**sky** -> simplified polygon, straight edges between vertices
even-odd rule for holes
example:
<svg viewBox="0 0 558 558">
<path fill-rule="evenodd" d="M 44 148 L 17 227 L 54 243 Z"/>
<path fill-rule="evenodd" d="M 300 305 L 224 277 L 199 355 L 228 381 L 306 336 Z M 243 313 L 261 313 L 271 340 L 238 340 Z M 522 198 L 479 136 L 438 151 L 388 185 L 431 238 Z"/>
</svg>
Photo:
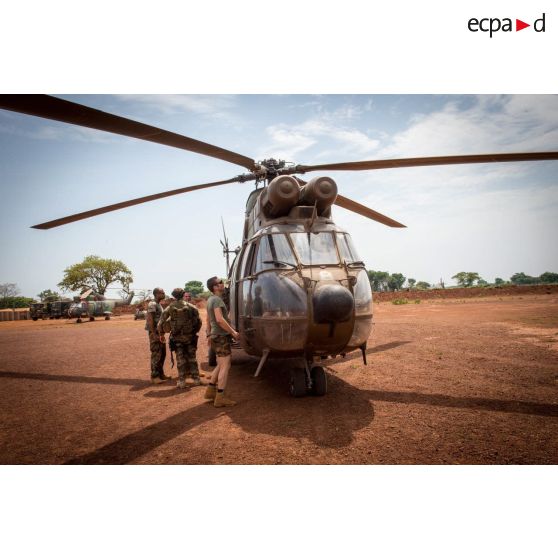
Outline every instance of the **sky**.
<svg viewBox="0 0 558 558">
<path fill-rule="evenodd" d="M 111 134 L 0 110 L 1 283 L 16 283 L 24 296 L 35 296 L 44 289 L 57 290 L 65 268 L 91 254 L 122 260 L 133 271 L 135 291 L 161 286 L 168 291 L 187 282 L 226 274 L 220 243 L 222 217 L 232 247 L 241 243 L 245 201 L 254 184 L 235 184 L 189 193 L 129 208 L 46 231 L 31 229 L 30 225 L 132 198 L 195 184 L 227 179 L 246 172 L 241 167 L 194 153 Z M 348 95 L 56 95 L 63 98 L 205 141 L 259 160 L 272 157 L 305 164 L 406 157 L 558 150 L 558 96 Z M 406 229 L 393 229 L 334 206 L 333 219 L 350 233 L 367 269 L 387 271 L 431 283 L 455 284 L 451 277 L 461 271 L 476 271 L 489 282 L 521 272 L 536 276 L 546 271 L 558 272 L 558 162 L 506 163 L 326 173 L 336 180 L 340 193 L 407 225 Z"/>
</svg>

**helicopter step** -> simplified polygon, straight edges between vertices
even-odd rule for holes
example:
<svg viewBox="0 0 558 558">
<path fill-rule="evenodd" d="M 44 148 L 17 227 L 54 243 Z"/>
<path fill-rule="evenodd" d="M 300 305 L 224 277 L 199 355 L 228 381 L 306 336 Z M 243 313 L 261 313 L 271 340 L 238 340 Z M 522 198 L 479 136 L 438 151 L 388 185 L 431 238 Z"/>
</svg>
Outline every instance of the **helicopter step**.
<svg viewBox="0 0 558 558">
<path fill-rule="evenodd" d="M 324 396 L 327 392 L 327 376 L 325 370 L 322 366 L 310 362 L 304 361 L 304 368 L 298 367 L 292 369 L 289 387 L 290 394 L 294 397 L 302 397 L 309 394 L 317 396 Z"/>
</svg>

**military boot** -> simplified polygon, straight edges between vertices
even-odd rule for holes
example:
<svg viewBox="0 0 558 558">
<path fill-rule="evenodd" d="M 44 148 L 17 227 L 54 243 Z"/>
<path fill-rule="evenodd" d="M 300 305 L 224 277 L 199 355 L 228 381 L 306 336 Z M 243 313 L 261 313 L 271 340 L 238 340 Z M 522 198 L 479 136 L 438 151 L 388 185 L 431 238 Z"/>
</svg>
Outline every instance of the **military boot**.
<svg viewBox="0 0 558 558">
<path fill-rule="evenodd" d="M 155 384 L 160 384 L 165 382 L 166 381 L 157 376 L 155 377 L 151 377 L 151 383 L 157 385 Z"/>
<path fill-rule="evenodd" d="M 205 392 L 204 397 L 206 399 L 210 400 L 214 400 L 216 396 L 217 392 L 217 390 L 216 386 L 212 385 L 208 385 Z"/>
<path fill-rule="evenodd" d="M 180 389 L 185 389 L 188 387 L 186 382 L 183 378 L 179 378 L 177 382 L 177 388 Z"/>
<path fill-rule="evenodd" d="M 224 392 L 217 392 L 214 402 L 214 407 L 227 407 L 236 405 L 236 402 L 229 399 L 225 396 Z"/>
</svg>

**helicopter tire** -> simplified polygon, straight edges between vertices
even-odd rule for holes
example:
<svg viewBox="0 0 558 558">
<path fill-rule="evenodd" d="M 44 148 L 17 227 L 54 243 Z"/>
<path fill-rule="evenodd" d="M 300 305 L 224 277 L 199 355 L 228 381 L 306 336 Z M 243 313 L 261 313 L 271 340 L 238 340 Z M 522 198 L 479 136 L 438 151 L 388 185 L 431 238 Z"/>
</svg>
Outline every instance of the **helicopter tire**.
<svg viewBox="0 0 558 558">
<path fill-rule="evenodd" d="M 209 346 L 208 353 L 208 365 L 211 366 L 216 366 L 217 364 L 216 354 L 214 350 L 210 347 Z"/>
<path fill-rule="evenodd" d="M 94 317 L 89 317 L 89 321 L 91 322 L 96 320 L 95 319 Z"/>
<path fill-rule="evenodd" d="M 311 369 L 312 387 L 311 391 L 313 395 L 318 396 L 324 396 L 327 392 L 327 376 L 325 371 L 322 366 L 316 366 Z"/>
<path fill-rule="evenodd" d="M 106 321 L 110 320 L 110 316 L 105 316 L 105 320 L 108 320 Z"/>
<path fill-rule="evenodd" d="M 81 318 L 77 318 L 76 323 L 82 323 L 82 319 Z"/>
<path fill-rule="evenodd" d="M 306 373 L 303 368 L 296 368 L 292 370 L 291 375 L 289 389 L 290 394 L 294 397 L 301 397 L 306 396 L 307 392 Z"/>
<path fill-rule="evenodd" d="M 39 319 L 35 317 L 31 319 L 34 321 L 37 321 Z"/>
</svg>

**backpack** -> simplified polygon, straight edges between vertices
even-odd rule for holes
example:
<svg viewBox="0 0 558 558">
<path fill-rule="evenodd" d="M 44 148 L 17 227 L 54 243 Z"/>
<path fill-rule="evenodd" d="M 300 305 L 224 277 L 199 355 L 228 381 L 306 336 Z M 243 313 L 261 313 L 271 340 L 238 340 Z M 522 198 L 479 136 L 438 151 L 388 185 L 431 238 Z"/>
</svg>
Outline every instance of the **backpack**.
<svg viewBox="0 0 558 558">
<path fill-rule="evenodd" d="M 196 307 L 183 301 L 179 301 L 171 304 L 169 311 L 170 317 L 170 323 L 172 335 L 177 338 L 191 338 L 198 332 L 201 327 L 201 321 Z"/>
</svg>

